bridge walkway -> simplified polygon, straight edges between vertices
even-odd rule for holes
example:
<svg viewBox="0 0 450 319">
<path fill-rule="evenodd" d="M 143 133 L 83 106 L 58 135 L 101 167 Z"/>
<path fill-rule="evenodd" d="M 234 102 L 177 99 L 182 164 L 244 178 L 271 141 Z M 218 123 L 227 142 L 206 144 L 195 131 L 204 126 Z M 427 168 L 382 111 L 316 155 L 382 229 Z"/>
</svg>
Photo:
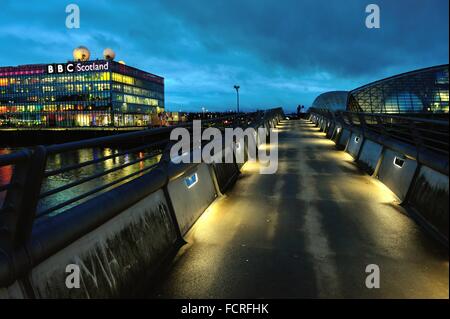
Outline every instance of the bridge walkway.
<svg viewBox="0 0 450 319">
<path fill-rule="evenodd" d="M 216 201 L 187 234 L 187 244 L 180 250 L 155 289 L 147 295 L 153 298 L 396 298 L 449 297 L 449 272 L 448 251 L 429 238 L 407 215 L 392 192 L 377 180 L 368 176 L 357 168 L 349 154 L 335 149 L 334 144 L 306 120 L 282 122 L 279 126 L 279 169 L 275 175 L 260 175 L 258 163 L 247 163 L 239 180 L 227 194 Z M 369 263 L 379 265 L 381 287 L 377 289 L 366 289 L 366 267 Z"/>
</svg>

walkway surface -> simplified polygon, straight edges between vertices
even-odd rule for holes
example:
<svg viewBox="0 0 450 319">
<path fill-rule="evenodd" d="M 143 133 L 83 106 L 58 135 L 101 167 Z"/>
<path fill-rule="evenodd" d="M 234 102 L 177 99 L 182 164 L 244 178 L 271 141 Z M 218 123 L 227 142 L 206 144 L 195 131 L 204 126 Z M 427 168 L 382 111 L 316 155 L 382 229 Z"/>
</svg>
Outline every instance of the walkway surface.
<svg viewBox="0 0 450 319">
<path fill-rule="evenodd" d="M 218 199 L 198 221 L 186 236 L 188 244 L 183 247 L 167 270 L 151 297 L 156 298 L 409 298 L 449 297 L 449 272 L 448 251 L 429 238 L 406 214 L 395 197 L 383 184 L 358 170 L 349 154 L 336 150 L 333 143 L 306 120 L 282 122 L 279 126 L 279 169 L 275 175 L 260 175 L 258 163 L 247 163 L 238 182 L 226 195 Z M 366 289 L 366 267 L 371 263 L 380 267 L 380 289 Z"/>
</svg>

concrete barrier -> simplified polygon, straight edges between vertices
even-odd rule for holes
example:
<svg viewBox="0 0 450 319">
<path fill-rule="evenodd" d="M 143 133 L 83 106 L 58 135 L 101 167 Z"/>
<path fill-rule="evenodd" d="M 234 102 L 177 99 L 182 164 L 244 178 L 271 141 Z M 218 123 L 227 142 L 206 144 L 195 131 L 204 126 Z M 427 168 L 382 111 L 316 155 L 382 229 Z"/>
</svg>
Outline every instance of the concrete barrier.
<svg viewBox="0 0 450 319">
<path fill-rule="evenodd" d="M 315 124 L 318 128 L 320 125 L 320 123 L 322 119 L 323 118 L 319 117 L 315 120 Z"/>
<path fill-rule="evenodd" d="M 13 284 L 8 287 L 2 288 L 0 288 L 0 299 L 22 299 L 27 298 L 24 287 L 23 287 L 19 281 L 15 281 Z"/>
<path fill-rule="evenodd" d="M 319 122 L 319 127 L 320 131 L 322 131 L 323 133 L 326 123 L 326 119 L 321 119 L 320 124 Z"/>
<path fill-rule="evenodd" d="M 259 147 L 259 145 L 265 144 L 267 141 L 267 132 L 266 130 L 266 134 L 260 134 L 258 127 L 256 131 L 256 136 L 255 138 L 256 142 L 256 146 Z M 259 128 L 264 128 L 264 126 L 260 126 Z"/>
<path fill-rule="evenodd" d="M 217 180 L 217 184 L 220 192 L 222 194 L 231 186 L 232 186 L 237 179 L 240 173 L 240 171 L 235 161 L 233 150 L 231 146 L 225 148 L 219 156 L 222 158 L 222 163 L 213 163 L 212 165 L 215 176 Z M 232 157 L 234 162 L 232 163 L 226 163 L 226 157 Z M 240 143 L 244 143 L 241 140 Z"/>
<path fill-rule="evenodd" d="M 114 298 L 134 296 L 142 290 L 138 283 L 148 285 L 165 261 L 176 252 L 181 243 L 180 233 L 184 235 L 216 197 L 216 189 L 213 183 L 209 164 L 170 164 L 167 168 L 169 175 L 165 175 L 159 170 L 143 176 L 71 209 L 63 214 L 37 222 L 33 231 L 33 240 L 28 248 L 31 260 L 36 262 L 29 270 L 26 263 L 15 271 L 19 279 L 8 286 L 3 286 L 0 290 L 0 298 Z M 69 289 L 65 283 L 70 273 L 66 272 L 68 264 L 78 266 L 80 278 L 80 289 Z M 165 186 L 164 180 L 167 176 L 171 177 Z"/>
<path fill-rule="evenodd" d="M 411 144 L 389 137 L 370 132 L 362 134 L 358 131 L 353 131 L 346 127 L 342 128 L 342 123 L 332 121 L 326 137 L 333 140 L 339 148 L 343 148 L 356 159 L 358 166 L 372 176 L 376 177 L 394 192 L 408 209 L 412 217 L 430 233 L 443 243 L 448 246 L 449 202 L 448 157 L 443 156 L 426 149 L 421 149 Z M 316 122 L 320 128 L 322 116 L 312 114 L 311 120 Z M 355 140 L 359 137 L 358 142 Z"/>
<path fill-rule="evenodd" d="M 235 150 L 236 158 L 238 159 L 242 159 L 244 160 L 236 163 L 239 170 L 240 170 L 248 159 L 248 155 L 247 157 L 248 151 L 248 142 L 247 138 L 245 138 L 240 141 L 238 141 L 235 145 Z"/>
<path fill-rule="evenodd" d="M 275 118 L 270 121 L 270 126 L 271 128 L 275 128 L 277 124 L 277 119 Z"/>
<path fill-rule="evenodd" d="M 335 124 L 330 139 L 333 141 L 337 144 L 338 141 L 342 133 L 342 127 L 337 124 Z"/>
<path fill-rule="evenodd" d="M 336 125 L 334 121 L 330 121 L 329 124 L 329 125 L 326 130 L 326 138 L 331 139 L 333 135 L 334 131 Z"/>
<path fill-rule="evenodd" d="M 346 150 L 353 158 L 357 159 L 364 139 L 362 135 L 356 132 L 353 132 L 347 144 Z"/>
<path fill-rule="evenodd" d="M 18 249 L 8 256 L 0 256 L 0 270 L 2 281 L 0 292 L 0 298 L 57 298 L 116 297 L 131 295 L 137 288 L 136 284 L 131 285 L 134 281 L 141 282 L 143 278 L 151 277 L 161 263 L 176 249 L 181 238 L 161 188 L 166 180 L 165 174 L 159 168 L 70 209 L 61 214 L 39 219 L 35 222 L 31 239 L 23 249 Z M 66 285 L 67 272 L 66 267 L 70 264 L 80 267 L 80 289 L 68 289 Z M 11 277 L 16 281 L 10 282 Z"/>
<path fill-rule="evenodd" d="M 433 170 L 425 166 L 421 166 L 409 196 L 408 204 L 416 214 L 419 219 L 437 235 L 439 239 L 448 245 L 449 225 L 449 178 L 448 176 Z"/>
<path fill-rule="evenodd" d="M 343 128 L 336 145 L 338 149 L 345 149 L 352 133 L 349 129 Z"/>
<path fill-rule="evenodd" d="M 325 133 L 328 134 L 329 129 L 332 123 L 332 122 L 331 120 L 327 120 L 326 123 L 324 130 Z"/>
<path fill-rule="evenodd" d="M 383 157 L 377 175 L 380 180 L 387 186 L 403 201 L 406 197 L 415 173 L 417 166 L 417 162 L 404 156 L 404 155 L 386 148 L 383 153 Z"/>
<path fill-rule="evenodd" d="M 0 298 L 113 298 L 133 296 L 140 291 L 139 283 L 147 287 L 165 261 L 177 251 L 182 243 L 182 237 L 190 228 L 217 196 L 218 191 L 224 191 L 240 173 L 236 163 L 211 165 L 205 164 L 175 164 L 167 160 L 164 155 L 158 167 L 145 174 L 69 209 L 60 214 L 51 217 L 45 216 L 35 221 L 30 238 L 19 247 L 6 252 L 0 249 Z M 79 272 L 68 265 L 79 269 L 80 288 L 69 289 L 67 285 L 71 272 Z M 264 123 L 256 124 L 268 128 L 276 125 L 280 115 L 276 119 L 269 117 Z M 244 141 L 240 151 L 245 153 L 247 149 Z M 267 136 L 256 136 L 263 142 Z M 233 152 L 231 146 L 228 151 Z"/>
<path fill-rule="evenodd" d="M 136 283 L 142 282 L 143 278 L 154 273 L 165 258 L 174 248 L 177 240 L 177 232 L 171 218 L 165 198 L 162 190 L 158 190 L 130 207 L 118 215 L 51 256 L 33 268 L 29 277 L 36 298 L 98 298 L 127 296 L 132 295 L 136 288 Z M 70 264 L 78 265 L 80 272 L 80 289 L 68 289 L 66 285 L 66 279 L 68 275 L 65 268 Z"/>
<path fill-rule="evenodd" d="M 330 125 L 330 120 L 326 119 L 324 124 L 323 131 L 324 132 L 326 133 Z"/>
<path fill-rule="evenodd" d="M 365 171 L 370 175 L 373 175 L 382 156 L 383 146 L 369 139 L 365 139 L 361 149 L 359 157 L 357 160 L 358 166 Z"/>
<path fill-rule="evenodd" d="M 320 127 L 320 131 L 323 132 L 325 131 L 327 120 L 328 119 L 324 118 L 321 123 Z"/>
<path fill-rule="evenodd" d="M 169 174 L 172 178 L 167 185 L 168 192 L 171 200 L 182 236 L 187 232 L 206 209 L 213 201 L 217 195 L 209 168 L 207 164 L 202 163 L 200 164 L 185 164 L 192 166 L 185 172 L 181 165 L 174 165 L 169 170 Z M 183 173 L 178 175 L 177 170 L 183 171 Z"/>
</svg>

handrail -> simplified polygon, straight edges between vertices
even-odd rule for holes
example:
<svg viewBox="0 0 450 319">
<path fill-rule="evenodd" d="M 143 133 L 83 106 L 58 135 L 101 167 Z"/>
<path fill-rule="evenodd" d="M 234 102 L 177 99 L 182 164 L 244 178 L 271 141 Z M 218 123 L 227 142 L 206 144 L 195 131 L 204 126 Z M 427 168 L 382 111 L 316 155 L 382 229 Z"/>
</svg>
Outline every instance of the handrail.
<svg viewBox="0 0 450 319">
<path fill-rule="evenodd" d="M 135 143 L 140 145 L 107 156 L 72 165 L 51 170 L 46 170 L 43 174 L 46 179 L 53 176 L 73 171 L 82 169 L 87 166 L 92 165 L 122 156 L 147 149 L 154 153 L 153 149 L 159 145 L 163 149 L 170 131 L 178 127 L 184 127 L 190 129 L 193 122 L 189 122 L 174 126 L 143 130 L 135 132 L 122 133 L 118 135 L 95 138 L 61 144 L 52 145 L 45 147 L 46 158 L 53 155 L 94 147 L 105 145 L 109 145 Z M 258 112 L 245 114 L 236 114 L 209 119 L 202 120 L 202 124 L 206 126 L 217 125 L 223 126 L 225 122 L 236 123 L 240 124 L 249 120 L 253 121 L 261 117 Z M 74 187 L 83 183 L 95 179 L 92 177 L 99 177 L 126 167 L 131 165 L 129 163 L 110 169 L 104 174 L 87 177 L 60 187 L 59 189 L 45 190 L 38 198 L 46 197 L 68 189 L 69 187 Z M 16 164 L 21 160 L 26 160 L 30 154 L 30 150 L 24 150 L 1 156 L 0 157 L 0 168 L 9 164 Z M 0 192 L 5 192 L 13 186 L 9 183 L 4 185 L 0 185 Z M 133 164 L 142 163 L 150 157 L 145 156 L 131 162 Z M 154 143 L 149 143 L 152 139 Z"/>
<path fill-rule="evenodd" d="M 341 111 L 333 111 L 321 109 L 310 109 L 310 119 L 318 125 L 319 124 L 328 121 L 327 135 L 336 138 L 345 129 L 361 135 L 365 138 L 373 141 L 413 159 L 419 163 L 448 176 L 449 172 L 449 125 L 448 121 L 442 120 L 433 120 L 420 118 L 425 114 L 414 114 L 408 113 L 408 116 L 370 113 L 360 113 Z M 439 114 L 439 117 L 448 119 L 449 114 Z M 342 130 L 336 130 L 341 127 Z"/>
<path fill-rule="evenodd" d="M 337 111 L 333 112 L 329 110 L 317 109 L 313 108 L 309 110 L 311 114 L 317 114 L 331 120 L 331 119 L 343 126 L 347 126 L 365 132 L 373 132 L 386 137 L 397 139 L 409 144 L 413 145 L 419 149 L 425 149 L 445 155 L 449 155 L 449 145 L 448 141 L 449 135 L 449 122 L 445 120 L 440 120 L 423 118 L 426 114 L 420 113 L 416 114 L 398 115 L 371 113 L 363 113 L 343 111 Z"/>
<path fill-rule="evenodd" d="M 8 154 L 0 155 L 0 167 L 2 166 L 6 166 L 10 165 L 15 164 L 22 161 L 28 160 L 31 154 L 31 152 L 27 149 L 21 149 L 21 150 L 13 152 Z"/>
<path fill-rule="evenodd" d="M 180 126 L 189 128 L 192 123 L 186 123 L 179 126 L 130 133 L 44 147 L 40 146 L 31 149 L 27 149 L 0 156 L 0 169 L 6 165 L 14 167 L 10 183 L 6 187 L 0 184 L 0 190 L 7 195 L 2 207 L 0 201 L 0 287 L 8 286 L 19 277 L 24 275 L 34 266 L 66 246 L 78 238 L 98 227 L 139 200 L 167 184 L 171 174 L 175 174 L 174 167 L 160 162 L 149 164 L 132 173 L 120 177 L 109 183 L 98 186 L 84 194 L 78 195 L 59 204 L 63 208 L 67 202 L 73 203 L 82 196 L 87 195 L 87 200 L 70 207 L 62 213 L 50 217 L 45 210 L 38 213 L 40 218 L 35 219 L 39 197 L 45 197 L 56 190 L 41 191 L 42 181 L 50 177 L 103 161 L 135 151 L 139 146 L 94 160 L 69 165 L 65 167 L 46 171 L 46 164 L 48 156 L 115 142 L 130 143 L 135 142 L 149 150 L 164 149 L 167 153 L 167 134 L 173 129 Z M 276 118 L 280 119 L 283 114 L 282 108 L 203 121 L 207 125 L 228 126 L 235 127 L 239 125 L 248 126 L 265 126 Z M 77 183 L 75 181 L 61 187 L 58 191 L 71 187 Z M 176 170 L 177 173 L 182 173 L 192 165 L 182 165 L 182 171 Z M 146 159 L 141 158 L 132 161 L 140 163 Z M 231 122 L 224 125 L 224 119 Z M 117 167 L 123 168 L 129 162 Z"/>
<path fill-rule="evenodd" d="M 144 138 L 153 137 L 166 133 L 166 134 L 175 128 L 180 127 L 188 127 L 192 126 L 192 122 L 187 122 L 189 123 L 185 123 L 167 127 L 155 128 L 149 129 L 145 129 L 140 131 L 123 133 L 111 136 L 87 139 L 83 140 L 60 144 L 51 145 L 47 147 L 48 154 L 51 154 L 64 152 L 78 149 L 91 147 L 108 144 L 119 143 L 126 141 L 131 141 L 136 140 L 140 138 Z M 220 122 L 229 119 L 233 119 L 235 115 L 230 115 L 230 116 L 206 120 L 202 120 L 202 124 L 207 124 L 211 123 Z"/>
</svg>

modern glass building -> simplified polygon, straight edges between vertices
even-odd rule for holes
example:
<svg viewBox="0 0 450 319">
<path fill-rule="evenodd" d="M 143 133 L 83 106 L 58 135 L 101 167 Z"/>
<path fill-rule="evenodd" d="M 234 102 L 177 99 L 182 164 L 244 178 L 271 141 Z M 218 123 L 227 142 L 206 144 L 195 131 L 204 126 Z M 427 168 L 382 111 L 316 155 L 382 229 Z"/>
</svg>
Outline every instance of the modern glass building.
<svg viewBox="0 0 450 319">
<path fill-rule="evenodd" d="M 340 110 L 346 110 L 347 104 L 348 95 L 348 91 L 332 91 L 321 94 L 314 101 L 311 107 L 318 109 L 328 109 L 333 111 Z"/>
<path fill-rule="evenodd" d="M 0 67 L 0 127 L 70 127 L 145 126 L 151 124 L 160 112 L 164 111 L 164 78 L 111 60 L 96 60 L 83 62 L 71 62 L 59 64 L 47 64 L 25 65 L 10 67 Z"/>
<path fill-rule="evenodd" d="M 354 90 L 350 91 L 347 106 L 347 110 L 355 112 L 392 113 L 422 112 L 445 113 L 449 113 L 449 68 L 448 64 L 418 70 L 394 76 L 368 84 Z"/>
</svg>

